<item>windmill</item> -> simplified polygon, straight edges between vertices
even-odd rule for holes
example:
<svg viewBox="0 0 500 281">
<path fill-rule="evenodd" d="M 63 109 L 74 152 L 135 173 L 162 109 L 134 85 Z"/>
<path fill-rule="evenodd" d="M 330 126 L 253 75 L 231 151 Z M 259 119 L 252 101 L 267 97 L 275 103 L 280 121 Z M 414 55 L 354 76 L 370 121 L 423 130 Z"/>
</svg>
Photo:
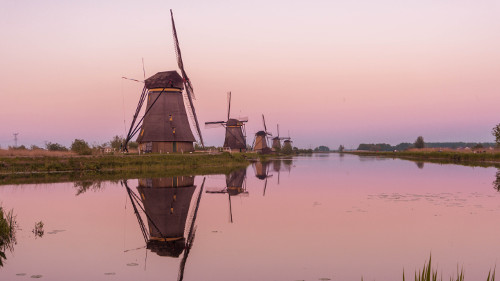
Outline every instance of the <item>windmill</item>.
<svg viewBox="0 0 500 281">
<path fill-rule="evenodd" d="M 230 222 L 233 223 L 232 206 L 231 197 L 238 196 L 248 196 L 248 192 L 247 192 L 245 184 L 246 172 L 246 168 L 245 168 L 231 172 L 229 175 L 226 175 L 226 187 L 220 190 L 207 190 L 206 193 L 219 194 L 227 194 L 229 203 L 229 212 Z"/>
<path fill-rule="evenodd" d="M 283 150 L 286 151 L 292 152 L 293 150 L 292 146 L 292 142 L 290 136 L 286 137 L 288 138 L 284 138 L 283 146 Z M 289 131 L 288 134 L 289 136 Z"/>
<path fill-rule="evenodd" d="M 125 186 L 131 202 L 146 244 L 146 248 L 161 256 L 179 257 L 183 254 L 179 266 L 178 280 L 182 280 L 189 252 L 194 242 L 196 229 L 195 224 L 205 181 L 205 178 L 197 195 L 195 193 L 194 176 L 180 177 L 149 179 L 140 179 L 137 189 L 140 196 L 132 191 L 128 186 L 126 181 L 122 182 Z M 140 209 L 147 219 L 148 226 L 145 224 L 139 211 Z M 193 195 L 197 196 L 191 207 L 191 204 Z"/>
<path fill-rule="evenodd" d="M 175 71 L 169 71 L 159 72 L 144 81 L 144 87 L 126 139 L 122 147 L 123 150 L 127 151 L 127 144 L 139 131 L 140 133 L 137 139 L 140 152 L 166 153 L 175 152 L 187 152 L 194 151 L 193 142 L 196 141 L 191 129 L 188 119 L 188 114 L 196 128 L 196 132 L 199 138 L 201 145 L 204 146 L 203 140 L 193 103 L 194 95 L 192 84 L 186 73 L 183 63 L 172 11 L 170 9 L 173 33 L 178 66 L 181 72 L 182 76 Z M 144 115 L 136 124 L 137 119 L 144 103 L 147 98 L 147 103 Z"/>
<path fill-rule="evenodd" d="M 281 141 L 284 140 L 291 139 L 288 137 L 280 137 L 279 128 L 279 124 L 277 124 L 277 136 L 272 139 L 272 150 L 274 151 L 278 151 L 282 149 Z"/>
<path fill-rule="evenodd" d="M 228 92 L 227 96 L 228 102 L 227 121 L 219 121 L 205 122 L 205 126 L 208 128 L 221 126 L 226 128 L 225 138 L 223 147 L 228 148 L 232 151 L 246 152 L 246 141 L 245 122 L 249 122 L 247 118 L 240 118 L 238 119 L 230 118 L 231 100 L 231 92 Z"/>
<path fill-rule="evenodd" d="M 271 151 L 267 144 L 267 136 L 272 136 L 272 134 L 267 131 L 264 115 L 262 113 L 262 116 L 264 131 L 258 131 L 255 135 L 253 150 L 259 153 L 270 153 Z"/>
</svg>

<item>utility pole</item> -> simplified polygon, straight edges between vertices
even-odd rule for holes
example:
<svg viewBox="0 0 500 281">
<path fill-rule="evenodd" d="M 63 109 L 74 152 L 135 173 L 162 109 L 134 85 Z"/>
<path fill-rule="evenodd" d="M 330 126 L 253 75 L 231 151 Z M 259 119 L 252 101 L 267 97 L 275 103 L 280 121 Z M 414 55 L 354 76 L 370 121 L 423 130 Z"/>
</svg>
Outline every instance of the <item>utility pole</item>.
<svg viewBox="0 0 500 281">
<path fill-rule="evenodd" d="M 13 136 L 14 134 L 15 148 L 17 148 L 17 144 L 18 138 L 17 137 L 19 133 L 14 133 Z"/>
</svg>

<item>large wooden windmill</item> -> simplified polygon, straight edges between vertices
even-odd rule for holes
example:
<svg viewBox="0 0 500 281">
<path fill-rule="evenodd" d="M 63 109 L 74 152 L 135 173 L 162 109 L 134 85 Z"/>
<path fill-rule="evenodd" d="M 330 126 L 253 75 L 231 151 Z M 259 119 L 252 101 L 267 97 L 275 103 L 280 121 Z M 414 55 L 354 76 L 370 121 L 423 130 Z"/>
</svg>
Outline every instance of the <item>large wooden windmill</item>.
<svg viewBox="0 0 500 281">
<path fill-rule="evenodd" d="M 196 141 L 191 130 L 190 124 L 188 120 L 188 115 L 191 117 L 196 129 L 201 145 L 204 146 L 203 140 L 199 126 L 193 102 L 194 96 L 193 88 L 184 68 L 172 11 L 170 9 L 172 24 L 173 34 L 178 65 L 182 75 L 179 75 L 176 70 L 170 71 L 159 72 L 145 80 L 145 84 L 123 148 L 125 151 L 129 141 L 138 133 L 137 141 L 139 144 L 139 151 L 156 153 L 187 152 L 194 151 L 193 142 Z M 137 119 L 142 108 L 143 104 L 147 98 L 147 103 L 144 115 L 136 124 Z"/>
<path fill-rule="evenodd" d="M 242 152 L 246 151 L 246 141 L 245 122 L 248 122 L 248 119 L 244 118 L 240 118 L 236 119 L 234 118 L 230 118 L 231 100 L 231 92 L 228 93 L 228 102 L 227 121 L 220 121 L 204 122 L 207 128 L 221 126 L 226 128 L 225 138 L 223 147 L 228 148 L 233 152 Z"/>
<path fill-rule="evenodd" d="M 268 146 L 267 142 L 267 138 L 268 136 L 272 136 L 272 134 L 267 131 L 264 114 L 262 116 L 264 131 L 258 131 L 255 135 L 253 150 L 259 153 L 269 153 L 272 151 L 271 150 Z"/>
</svg>

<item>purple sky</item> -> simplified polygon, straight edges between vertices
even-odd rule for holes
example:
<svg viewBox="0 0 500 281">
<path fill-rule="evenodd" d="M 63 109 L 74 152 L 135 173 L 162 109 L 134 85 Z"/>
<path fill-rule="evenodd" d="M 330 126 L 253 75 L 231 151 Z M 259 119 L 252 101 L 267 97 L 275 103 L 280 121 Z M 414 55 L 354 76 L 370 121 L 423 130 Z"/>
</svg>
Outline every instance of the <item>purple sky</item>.
<svg viewBox="0 0 500 281">
<path fill-rule="evenodd" d="M 275 133 L 276 123 L 280 124 L 281 136 L 290 133 L 295 146 L 307 148 L 325 144 L 336 149 L 340 144 L 353 149 L 361 142 L 383 142 L 394 144 L 413 141 L 421 134 L 426 141 L 495 141 L 490 131 L 500 120 L 500 5 L 498 1 L 256 1 L 239 4 L 228 1 L 81 1 L 77 3 L 66 1 L 7 1 L 3 3 L 0 12 L 0 147 L 14 145 L 13 133 L 18 133 L 19 144 L 44 146 L 45 140 L 69 145 L 74 138 L 82 138 L 91 143 L 104 143 L 116 135 L 124 135 L 135 109 L 142 88 L 140 84 L 121 79 L 122 75 L 142 80 L 142 57 L 145 61 L 146 75 L 150 76 L 160 71 L 177 69 L 168 10 L 173 8 L 186 70 L 193 83 L 197 99 L 195 103 L 200 123 L 224 119 L 226 114 L 226 92 L 233 92 L 232 116 L 248 116 L 250 120 L 247 127 L 248 143 L 252 142 L 254 133 L 262 128 L 261 114 L 265 114 L 267 126 Z M 222 145 L 224 129 L 201 129 L 207 145 Z"/>
</svg>

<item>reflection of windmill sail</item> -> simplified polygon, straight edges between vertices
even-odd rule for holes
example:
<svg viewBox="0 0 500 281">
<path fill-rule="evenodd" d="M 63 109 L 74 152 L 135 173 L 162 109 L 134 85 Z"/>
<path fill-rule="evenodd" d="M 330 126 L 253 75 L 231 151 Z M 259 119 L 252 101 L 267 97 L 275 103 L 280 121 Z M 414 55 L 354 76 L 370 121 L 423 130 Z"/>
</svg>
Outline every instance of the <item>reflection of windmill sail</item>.
<svg viewBox="0 0 500 281">
<path fill-rule="evenodd" d="M 190 207 L 196 186 L 194 186 L 194 176 L 189 177 L 180 177 L 152 179 L 140 179 L 138 189 L 140 197 L 129 188 L 126 181 L 124 182 L 140 226 L 146 242 L 147 248 L 161 256 L 179 257 L 184 250 L 184 254 L 180 262 L 178 280 L 183 280 L 184 271 L 189 252 L 193 244 L 196 230 L 195 223 L 205 181 L 205 178 L 197 195 L 197 199 L 191 209 L 191 214 L 189 214 Z M 144 223 L 139 213 L 139 209 L 143 211 L 147 218 L 149 228 Z M 186 229 L 188 231 L 185 238 Z"/>
<path fill-rule="evenodd" d="M 273 171 L 277 172 L 278 176 L 278 183 L 279 185 L 280 177 L 281 163 L 281 159 L 277 159 L 272 161 L 273 165 Z"/>
<path fill-rule="evenodd" d="M 211 191 L 207 191 L 207 193 L 217 193 L 221 194 L 226 193 L 228 194 L 230 222 L 233 223 L 232 215 L 232 211 L 231 196 L 245 195 L 249 194 L 244 186 L 246 175 L 246 168 L 245 168 L 231 172 L 229 175 L 226 175 L 226 187 L 221 190 Z"/>
</svg>

